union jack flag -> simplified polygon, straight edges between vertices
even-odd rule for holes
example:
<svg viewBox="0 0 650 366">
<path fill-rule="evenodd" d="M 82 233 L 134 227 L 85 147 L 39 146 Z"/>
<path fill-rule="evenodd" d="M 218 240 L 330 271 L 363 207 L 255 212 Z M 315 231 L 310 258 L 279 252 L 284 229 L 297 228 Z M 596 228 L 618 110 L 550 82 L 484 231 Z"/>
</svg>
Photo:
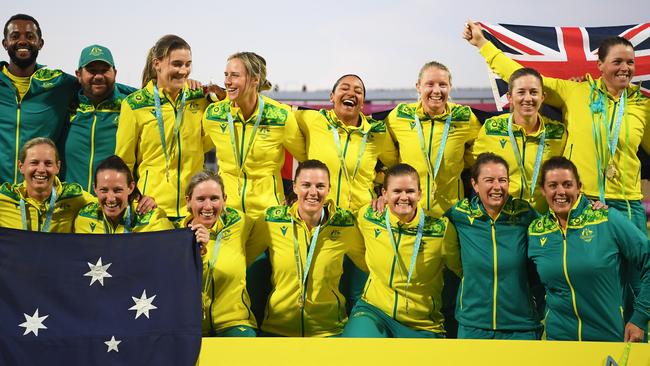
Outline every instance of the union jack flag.
<svg viewBox="0 0 650 366">
<path fill-rule="evenodd" d="M 588 73 L 595 78 L 599 77 L 600 73 L 597 67 L 598 51 L 599 44 L 605 39 L 614 36 L 620 36 L 626 38 L 634 45 L 636 70 L 633 82 L 640 85 L 643 93 L 650 96 L 650 22 L 633 25 L 598 27 L 577 27 L 537 26 L 481 23 L 485 37 L 491 41 L 508 56 L 525 66 L 534 68 L 545 76 L 565 79 L 582 76 Z M 507 84 L 496 75 L 490 71 L 490 77 L 497 107 L 500 111 L 508 103 L 506 98 Z"/>
</svg>

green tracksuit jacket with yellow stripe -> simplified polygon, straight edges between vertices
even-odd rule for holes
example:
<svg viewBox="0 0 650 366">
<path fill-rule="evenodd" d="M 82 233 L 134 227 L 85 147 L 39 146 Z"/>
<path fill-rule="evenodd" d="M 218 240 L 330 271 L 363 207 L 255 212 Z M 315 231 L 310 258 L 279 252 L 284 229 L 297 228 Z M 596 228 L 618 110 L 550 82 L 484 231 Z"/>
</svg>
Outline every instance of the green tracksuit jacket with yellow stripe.
<svg viewBox="0 0 650 366">
<path fill-rule="evenodd" d="M 529 228 L 529 242 L 528 255 L 534 263 L 546 292 L 545 321 L 547 340 L 605 341 L 624 341 L 623 282 L 621 264 L 625 259 L 641 272 L 641 289 L 636 299 L 630 322 L 644 329 L 650 317 L 650 244 L 646 233 L 642 232 L 617 211 L 604 209 L 594 210 L 586 197 L 581 195 L 569 213 L 566 229 L 561 229 L 553 211 L 533 221 Z"/>
<path fill-rule="evenodd" d="M 495 220 L 488 215 L 478 196 L 471 199 L 465 199 L 459 202 L 446 213 L 456 227 L 460 244 L 463 272 L 456 305 L 456 318 L 461 325 L 489 330 L 508 331 L 527 331 L 539 328 L 539 321 L 532 298 L 528 272 L 527 245 L 527 231 L 529 225 L 538 215 L 526 201 L 510 197 Z"/>
<path fill-rule="evenodd" d="M 4 73 L 0 72 L 0 147 L 0 162 L 0 184 L 6 182 L 13 184 L 22 182 L 23 178 L 18 169 L 18 162 L 20 150 L 23 144 L 34 137 L 47 137 L 58 143 L 78 86 L 76 78 L 59 70 L 50 69 L 40 65 L 36 65 L 36 71 L 31 75 L 29 89 L 22 99 L 10 80 Z M 0 70 L 9 64 L 3 61 L 0 64 Z"/>
</svg>

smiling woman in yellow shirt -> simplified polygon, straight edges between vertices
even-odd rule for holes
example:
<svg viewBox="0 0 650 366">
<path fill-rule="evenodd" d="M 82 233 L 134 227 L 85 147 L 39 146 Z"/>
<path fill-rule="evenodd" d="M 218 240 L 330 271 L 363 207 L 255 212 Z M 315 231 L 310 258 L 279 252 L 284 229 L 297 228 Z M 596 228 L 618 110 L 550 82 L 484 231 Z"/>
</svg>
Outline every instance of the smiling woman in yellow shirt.
<svg viewBox="0 0 650 366">
<path fill-rule="evenodd" d="M 264 334 L 299 337 L 326 337 L 340 334 L 346 321 L 345 300 L 339 289 L 344 254 L 348 254 L 358 267 L 367 270 L 363 257 L 364 250 L 363 241 L 350 211 L 336 207 L 332 200 L 326 199 L 330 190 L 328 167 L 318 160 L 307 160 L 298 166 L 293 188 L 298 198 L 291 206 L 283 205 L 268 208 L 263 216 L 256 220 L 247 247 L 247 259 L 249 263 L 268 247 L 272 271 L 272 288 L 261 329 Z"/>
<path fill-rule="evenodd" d="M 387 170 L 382 191 L 388 208 L 382 213 L 376 211 L 369 205 L 364 206 L 358 213 L 358 225 L 365 242 L 366 252 L 365 257 L 369 270 L 369 277 L 362 296 L 353 309 L 343 333 L 343 337 L 388 338 L 443 338 L 445 334 L 442 311 L 443 268 L 446 267 L 461 277 L 462 273 L 457 234 L 447 218 L 436 218 L 426 215 L 419 202 L 421 198 L 420 179 L 415 169 L 407 164 L 397 164 Z"/>
<path fill-rule="evenodd" d="M 195 233 L 197 241 L 202 247 L 203 269 L 203 311 L 204 315 L 202 329 L 203 336 L 230 337 L 255 337 L 256 320 L 250 309 L 251 303 L 246 287 L 246 257 L 245 244 L 248 239 L 252 223 L 241 211 L 226 206 L 227 196 L 224 192 L 224 184 L 222 178 L 214 172 L 204 171 L 194 176 L 188 186 L 185 199 L 190 213 L 182 223 L 182 227 L 190 227 Z"/>
<path fill-rule="evenodd" d="M 205 112 L 202 123 L 204 128 L 216 146 L 220 172 L 226 187 L 226 193 L 230 199 L 230 206 L 240 210 L 252 218 L 256 218 L 263 214 L 266 208 L 280 204 L 285 200 L 280 170 L 284 162 L 284 147 L 299 161 L 305 160 L 304 140 L 290 107 L 260 94 L 260 92 L 271 88 L 271 84 L 266 78 L 266 60 L 253 52 L 241 52 L 230 56 L 224 74 L 228 99 L 210 105 Z"/>
<path fill-rule="evenodd" d="M 411 164 L 418 172 L 422 189 L 422 205 L 426 213 L 438 217 L 464 196 L 463 186 L 460 180 L 460 174 L 466 165 L 464 161 L 465 154 L 471 154 L 466 148 L 472 144 L 481 126 L 470 107 L 448 102 L 451 85 L 451 74 L 446 65 L 433 61 L 427 63 L 421 68 L 416 85 L 420 101 L 411 104 L 401 103 L 392 110 L 386 120 L 387 126 L 398 146 L 400 162 Z"/>
<path fill-rule="evenodd" d="M 165 35 L 151 48 L 143 74 L 143 88 L 128 96 L 122 104 L 116 138 L 116 155 L 120 156 L 134 172 L 138 188 L 143 195 L 152 196 L 172 221 L 177 222 L 187 215 L 183 197 L 186 186 L 194 173 L 203 170 L 204 153 L 213 147 L 209 139 L 202 133 L 201 118 L 208 103 L 202 90 L 190 90 L 187 83 L 192 67 L 192 58 L 190 46 L 180 37 L 173 35 Z"/>
<path fill-rule="evenodd" d="M 170 230 L 174 229 L 173 225 L 167 218 L 163 210 L 158 207 L 140 214 L 137 211 L 139 192 L 138 192 L 131 172 L 122 159 L 114 155 L 101 162 L 97 167 L 93 181 L 94 189 L 98 200 L 86 205 L 80 211 L 74 222 L 73 232 L 78 233 L 101 234 L 116 234 Z"/>
<path fill-rule="evenodd" d="M 374 190 L 375 167 L 379 158 L 387 167 L 396 164 L 398 159 L 397 151 L 384 122 L 375 120 L 366 116 L 361 112 L 364 105 L 365 95 L 365 85 L 357 75 L 348 74 L 339 78 L 332 89 L 329 100 L 334 104 L 331 110 L 299 110 L 294 112 L 300 129 L 305 137 L 307 158 L 323 161 L 333 173 L 331 190 L 329 198 L 333 199 L 337 206 L 355 211 L 375 198 Z"/>
<path fill-rule="evenodd" d="M 22 183 L 12 185 L 6 182 L 0 188 L 0 227 L 4 227 L 32 231 L 68 233 L 72 232 L 73 221 L 82 207 L 95 200 L 93 196 L 83 190 L 79 184 L 62 182 L 57 177 L 61 164 L 55 144 L 48 138 L 39 137 L 29 140 L 22 146 L 19 156 L 19 170 L 25 179 Z"/>
<path fill-rule="evenodd" d="M 503 157 L 509 166 L 509 195 L 514 198 L 526 200 L 540 213 L 546 212 L 548 207 L 536 183 L 539 175 L 541 164 L 550 157 L 562 154 L 567 137 L 566 128 L 561 122 L 550 119 L 538 114 L 545 97 L 542 78 L 536 70 L 528 68 L 523 68 L 514 72 L 510 78 L 507 96 L 510 104 L 511 112 L 487 119 L 481 128 L 472 150 L 474 159 L 482 153 L 491 152 Z"/>
</svg>

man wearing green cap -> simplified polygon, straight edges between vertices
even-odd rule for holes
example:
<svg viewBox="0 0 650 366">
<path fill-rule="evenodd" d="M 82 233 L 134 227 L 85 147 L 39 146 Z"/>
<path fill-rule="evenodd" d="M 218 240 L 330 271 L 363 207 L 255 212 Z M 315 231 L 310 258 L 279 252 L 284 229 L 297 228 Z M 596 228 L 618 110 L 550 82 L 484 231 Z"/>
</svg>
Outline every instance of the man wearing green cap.
<svg viewBox="0 0 650 366">
<path fill-rule="evenodd" d="M 115 146 L 115 139 L 121 104 L 122 100 L 136 89 L 115 82 L 116 74 L 115 64 L 110 49 L 100 45 L 91 45 L 82 50 L 76 75 L 82 89 L 78 93 L 78 106 L 71 114 L 65 139 L 63 175 L 65 181 L 79 183 L 87 192 L 93 192 L 94 170 L 106 158 L 114 154 Z"/>
<path fill-rule="evenodd" d="M 60 141 L 63 128 L 78 85 L 74 77 L 55 69 L 51 69 L 36 63 L 37 56 L 44 44 L 40 24 L 32 17 L 25 14 L 15 14 L 5 23 L 2 44 L 9 57 L 9 62 L 0 61 L 0 147 L 0 184 L 6 182 L 13 184 L 19 183 L 24 179 L 18 168 L 19 153 L 23 144 L 35 137 L 47 137 L 56 142 Z"/>
</svg>

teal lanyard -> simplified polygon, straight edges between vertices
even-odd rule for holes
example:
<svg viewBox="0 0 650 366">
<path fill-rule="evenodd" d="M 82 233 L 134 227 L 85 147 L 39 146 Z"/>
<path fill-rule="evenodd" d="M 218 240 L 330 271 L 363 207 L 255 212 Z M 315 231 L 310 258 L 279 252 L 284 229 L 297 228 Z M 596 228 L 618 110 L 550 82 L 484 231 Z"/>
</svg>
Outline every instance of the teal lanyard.
<svg viewBox="0 0 650 366">
<path fill-rule="evenodd" d="M 206 295 L 208 291 L 212 282 L 213 272 L 217 261 L 221 246 L 222 239 L 225 229 L 225 222 L 223 227 L 216 236 L 215 242 L 213 248 L 211 255 L 208 261 L 208 269 L 206 279 L 203 290 Z"/>
<path fill-rule="evenodd" d="M 425 216 L 422 208 L 420 208 L 420 215 L 417 228 L 416 237 L 409 265 L 405 295 L 406 301 L 406 307 L 408 312 L 408 288 L 409 288 L 417 257 L 422 240 Z M 395 240 L 389 218 L 389 210 L 387 209 L 385 213 L 385 226 L 388 232 L 392 248 L 394 252 L 395 258 L 401 271 L 402 266 L 403 266 L 401 258 L 398 251 L 398 247 Z"/>
<path fill-rule="evenodd" d="M 132 232 L 130 231 L 132 219 L 132 213 L 130 205 L 128 205 L 125 211 L 124 216 L 124 226 L 123 233 L 126 234 Z M 106 215 L 101 214 L 103 215 L 103 219 L 105 231 L 106 235 L 111 233 L 110 229 L 110 225 L 108 221 L 105 216 Z"/>
<path fill-rule="evenodd" d="M 349 174 L 345 160 L 345 153 L 343 150 L 337 125 L 329 117 L 325 116 L 329 123 L 337 151 L 340 167 L 343 173 L 345 179 L 348 185 L 349 199 L 351 206 L 351 200 L 352 184 L 358 173 L 365 150 L 369 133 L 370 132 L 364 131 L 359 127 L 359 132 L 362 136 L 361 144 L 358 151 L 356 161 L 352 175 Z"/>
<path fill-rule="evenodd" d="M 427 169 L 429 175 L 433 181 L 434 185 L 440 167 L 447 141 L 449 133 L 451 121 L 451 109 L 445 123 L 440 144 L 434 166 L 431 166 L 431 159 L 427 149 L 422 126 L 416 111 L 414 117 L 416 124 L 418 136 L 420 143 L 420 147 Z M 434 127 L 434 122 L 432 118 L 431 124 L 432 134 Z M 433 192 L 428 192 L 432 195 Z"/>
<path fill-rule="evenodd" d="M 41 232 L 50 232 L 51 223 L 55 206 L 57 196 L 56 191 L 54 185 L 52 188 L 48 209 L 46 214 L 46 218 L 43 225 Z M 31 231 L 29 226 L 28 228 L 27 219 L 27 211 L 25 202 L 23 198 L 20 199 L 21 219 L 23 230 Z"/>
<path fill-rule="evenodd" d="M 533 168 L 531 181 L 529 186 L 527 187 L 528 183 L 525 171 L 525 164 L 519 150 L 518 145 L 513 132 L 513 126 L 512 113 L 510 113 L 508 121 L 508 133 L 513 150 L 515 158 L 522 176 L 522 191 L 527 188 L 529 192 L 529 198 L 532 199 L 534 193 L 543 156 L 543 153 L 545 145 L 545 139 L 546 133 L 545 128 L 542 132 L 537 148 L 537 152 Z M 526 143 L 524 136 L 524 132 L 522 132 L 522 146 Z"/>
<path fill-rule="evenodd" d="M 322 208 L 319 224 L 315 229 L 309 246 L 304 269 L 302 267 L 302 262 L 300 252 L 299 242 L 297 236 L 297 229 L 293 217 L 291 217 L 291 222 L 293 230 L 293 236 L 294 256 L 297 270 L 297 274 L 299 278 L 300 289 L 299 306 L 304 309 L 306 297 L 306 283 L 311 266 L 316 246 L 322 223 L 325 217 L 325 210 Z"/>
<path fill-rule="evenodd" d="M 596 161 L 598 173 L 598 177 L 599 199 L 605 203 L 606 167 L 614 158 L 616 151 L 627 98 L 627 90 L 624 90 L 619 100 L 619 106 L 613 126 L 608 126 L 606 121 L 608 117 L 607 104 L 605 93 L 597 89 L 595 83 L 592 83 L 590 93 L 590 105 L 592 120 L 592 136 L 596 151 Z M 601 133 L 601 125 L 604 125 L 605 137 L 607 145 L 609 157 L 603 149 L 603 137 Z M 613 127 L 613 132 L 610 136 L 610 131 Z"/>
<path fill-rule="evenodd" d="M 164 123 L 161 106 L 161 102 L 158 89 L 156 85 L 153 85 L 154 93 L 155 113 L 157 120 L 158 127 L 163 151 L 165 160 L 165 172 L 167 180 L 169 180 L 169 161 L 170 159 L 165 136 Z M 182 93 L 181 104 L 176 113 L 175 123 L 173 128 L 172 141 L 171 145 L 173 148 L 173 139 L 178 135 L 182 121 L 186 98 L 186 94 L 184 90 Z"/>
<path fill-rule="evenodd" d="M 258 95 L 258 109 L 257 116 L 249 142 L 244 153 L 240 157 L 234 124 L 234 119 L 229 109 L 227 116 L 231 143 L 233 151 L 233 155 L 238 171 L 238 186 L 239 184 L 239 180 L 245 168 L 245 163 L 255 141 L 257 131 L 261 122 L 264 106 L 264 101 L 262 97 Z M 245 142 L 241 140 L 242 150 Z"/>
</svg>

